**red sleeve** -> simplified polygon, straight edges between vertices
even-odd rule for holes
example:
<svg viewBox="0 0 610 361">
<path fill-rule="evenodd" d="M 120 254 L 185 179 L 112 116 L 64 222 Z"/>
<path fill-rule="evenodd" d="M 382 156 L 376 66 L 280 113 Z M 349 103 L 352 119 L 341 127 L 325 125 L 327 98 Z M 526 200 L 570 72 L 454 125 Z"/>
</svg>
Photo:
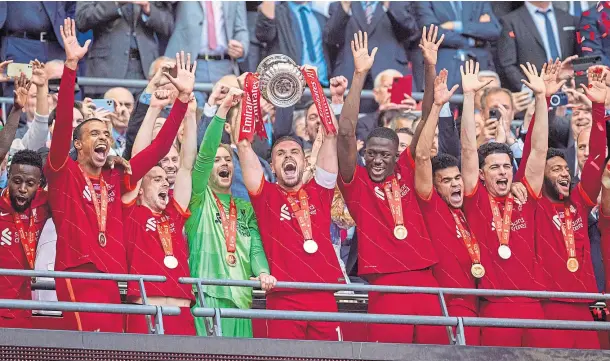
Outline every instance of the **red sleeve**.
<svg viewBox="0 0 610 361">
<path fill-rule="evenodd" d="M 71 145 L 72 135 L 73 112 L 76 71 L 64 66 L 64 69 L 60 84 L 56 114 L 55 126 L 48 157 L 49 163 L 49 169 L 53 171 L 58 171 L 63 167 L 68 157 Z"/>
<path fill-rule="evenodd" d="M 400 155 L 397 163 L 400 165 L 410 169 L 413 170 L 415 169 L 415 162 L 413 157 L 411 153 L 411 150 L 408 146 L 407 149 Z"/>
<path fill-rule="evenodd" d="M 185 221 L 191 216 L 191 212 L 187 209 L 186 210 L 181 207 L 175 199 L 175 198 L 172 197 L 171 200 L 171 206 L 173 206 L 179 216 Z"/>
<path fill-rule="evenodd" d="M 364 176 L 368 177 L 368 175 L 365 168 L 360 166 L 356 166 L 353 177 L 351 182 L 347 183 L 344 181 L 340 174 L 339 174 L 337 183 L 346 205 L 353 219 L 358 223 L 359 215 L 359 211 L 361 210 L 360 201 L 363 197 L 361 192 L 362 192 L 360 185 L 362 182 L 358 177 Z"/>
<path fill-rule="evenodd" d="M 167 119 L 156 138 L 152 141 L 150 145 L 143 150 L 130 160 L 132 170 L 132 174 L 129 180 L 124 182 L 124 189 L 129 190 L 130 186 L 135 184 L 153 167 L 169 152 L 178 131 L 187 109 L 188 104 L 176 99 L 169 115 Z"/>
<path fill-rule="evenodd" d="M 530 122 L 528 130 L 526 134 L 522 156 L 521 161 L 514 180 L 517 182 L 521 182 L 525 175 L 526 166 L 529 155 L 531 151 L 531 136 L 535 121 L 535 113 L 534 113 Z M 546 97 L 547 106 L 550 106 L 550 98 Z"/>
<path fill-rule="evenodd" d="M 592 125 L 589 143 L 589 155 L 583 166 L 581 177 L 580 185 L 590 200 L 596 200 L 601 190 L 601 180 L 605 165 L 606 143 L 605 107 L 603 103 L 594 103 L 592 107 Z"/>
</svg>

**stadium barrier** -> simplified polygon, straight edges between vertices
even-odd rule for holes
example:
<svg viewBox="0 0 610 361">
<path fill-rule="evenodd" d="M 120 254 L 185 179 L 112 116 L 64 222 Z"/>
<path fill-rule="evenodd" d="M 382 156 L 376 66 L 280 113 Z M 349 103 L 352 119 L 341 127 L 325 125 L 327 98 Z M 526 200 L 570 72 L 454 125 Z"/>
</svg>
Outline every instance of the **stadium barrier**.
<svg viewBox="0 0 610 361">
<path fill-rule="evenodd" d="M 181 277 L 179 283 L 195 285 L 198 292 L 199 307 L 192 308 L 192 314 L 196 317 L 205 317 L 209 335 L 222 336 L 221 318 L 272 319 L 314 321 L 370 323 L 424 325 L 442 326 L 446 327 L 450 345 L 467 345 L 463 328 L 468 326 L 481 327 L 526 328 L 580 330 L 610 331 L 610 323 L 589 321 L 542 320 L 462 317 L 449 317 L 443 295 L 465 295 L 486 297 L 519 297 L 565 299 L 579 299 L 595 301 L 610 299 L 610 294 L 591 293 L 506 290 L 424 287 L 388 286 L 378 286 L 358 284 L 338 284 L 291 282 L 277 282 L 275 289 L 281 288 L 326 291 L 382 292 L 389 293 L 416 293 L 438 295 L 442 316 L 386 315 L 374 314 L 350 314 L 330 312 L 320 312 L 230 309 L 209 308 L 204 305 L 203 285 L 246 287 L 260 287 L 260 281 L 212 279 Z M 210 325 L 209 318 L 213 318 L 213 325 Z M 452 327 L 456 328 L 455 334 Z"/>
<path fill-rule="evenodd" d="M 0 269 L 0 276 L 61 278 L 66 279 L 76 279 L 105 280 L 121 282 L 135 281 L 139 284 L 143 305 L 131 304 L 113 304 L 70 302 L 37 301 L 29 300 L 0 299 L 0 308 L 71 312 L 84 312 L 130 314 L 137 314 L 146 316 L 149 333 L 154 334 L 164 334 L 163 315 L 171 316 L 180 315 L 180 307 L 170 306 L 155 306 L 148 303 L 144 282 L 166 282 L 166 276 L 95 273 L 51 271 Z M 51 283 L 46 280 L 47 289 L 54 289 L 54 285 L 50 288 Z M 155 322 L 154 327 L 150 316 L 155 316 Z"/>
</svg>

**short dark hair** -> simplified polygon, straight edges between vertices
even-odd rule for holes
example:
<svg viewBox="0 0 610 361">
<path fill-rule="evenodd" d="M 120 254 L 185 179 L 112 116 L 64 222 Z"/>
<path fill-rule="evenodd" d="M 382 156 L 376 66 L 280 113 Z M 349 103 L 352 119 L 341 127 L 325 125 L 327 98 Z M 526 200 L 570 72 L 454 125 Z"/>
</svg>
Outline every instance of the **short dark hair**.
<svg viewBox="0 0 610 361">
<path fill-rule="evenodd" d="M 479 168 L 483 168 L 484 164 L 485 164 L 485 160 L 489 155 L 494 154 L 506 154 L 509 156 L 511 164 L 513 163 L 514 157 L 513 153 L 508 145 L 504 143 L 489 142 L 480 146 L 478 150 L 479 164 Z"/>
<path fill-rule="evenodd" d="M 432 169 L 432 173 L 435 174 L 439 170 L 454 167 L 460 168 L 459 160 L 457 158 L 449 154 L 441 153 L 431 159 Z"/>
<path fill-rule="evenodd" d="M 56 112 L 57 108 L 56 106 L 49 114 L 48 121 L 48 126 L 50 127 L 52 125 L 56 118 Z M 77 101 L 76 103 L 75 101 L 73 108 L 76 108 L 84 117 L 82 102 Z"/>
<path fill-rule="evenodd" d="M 409 128 L 400 128 L 396 130 L 396 133 L 399 134 L 403 133 L 412 136 L 414 136 L 414 132 Z"/>
<path fill-rule="evenodd" d="M 565 152 L 560 149 L 554 148 L 549 148 L 547 152 L 546 159 L 547 161 L 552 158 L 557 157 L 559 157 L 565 160 L 566 160 Z"/>
<path fill-rule="evenodd" d="M 385 125 L 390 123 L 395 118 L 403 116 L 403 112 L 401 110 L 395 109 L 387 109 L 389 110 L 384 110 L 379 113 L 377 120 L 377 126 L 380 127 L 384 127 Z"/>
<path fill-rule="evenodd" d="M 303 143 L 301 139 L 300 138 L 288 135 L 289 136 L 283 136 L 275 140 L 271 148 L 271 152 L 273 153 L 274 148 L 281 143 L 286 141 L 290 141 L 294 142 L 298 144 L 302 151 L 304 151 L 303 147 Z M 318 131 L 322 131 L 321 129 Z"/>
<path fill-rule="evenodd" d="M 14 165 L 29 165 L 40 169 L 42 175 L 43 164 L 42 157 L 36 151 L 25 149 L 17 152 L 13 155 L 11 163 L 11 167 Z"/>
<path fill-rule="evenodd" d="M 382 127 L 378 127 L 373 129 L 366 139 L 365 145 L 372 138 L 380 138 L 387 139 L 393 142 L 397 145 L 399 144 L 399 139 L 397 133 L 393 130 L 389 128 Z"/>
<path fill-rule="evenodd" d="M 98 118 L 90 118 L 85 120 L 79 124 L 74 128 L 73 135 L 73 140 L 80 140 L 82 135 L 82 127 L 86 124 L 93 121 L 96 121 L 104 123 L 104 121 Z"/>
</svg>

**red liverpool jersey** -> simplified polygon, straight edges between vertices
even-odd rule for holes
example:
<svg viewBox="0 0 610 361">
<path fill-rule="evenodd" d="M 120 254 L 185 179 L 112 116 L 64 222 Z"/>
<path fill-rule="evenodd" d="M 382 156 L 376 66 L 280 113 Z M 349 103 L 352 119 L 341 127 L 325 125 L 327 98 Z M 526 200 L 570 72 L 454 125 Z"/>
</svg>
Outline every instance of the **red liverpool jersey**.
<svg viewBox="0 0 610 361">
<path fill-rule="evenodd" d="M 0 198 L 0 268 L 28 270 L 32 269 L 29 264 L 22 244 L 22 240 L 19 232 L 15 224 L 15 214 L 18 214 L 20 220 L 23 227 L 24 231 L 28 233 L 32 231 L 30 228 L 31 218 L 35 212 L 33 222 L 36 244 L 33 248 L 34 256 L 36 250 L 41 231 L 50 215 L 47 200 L 47 192 L 43 190 L 38 190 L 28 209 L 22 213 L 15 212 L 8 197 L 8 190 L 4 189 Z M 17 299 L 32 300 L 31 287 L 30 288 L 31 278 L 27 277 L 22 277 L 0 276 L 0 297 L 4 299 Z M 31 314 L 31 311 L 25 311 L 4 309 L 0 309 L 0 317 L 11 318 L 16 318 L 19 313 L 23 318 L 23 313 Z"/>
<path fill-rule="evenodd" d="M 417 201 L 414 186 L 414 163 L 408 149 L 401 156 L 396 166 L 395 174 L 391 175 L 383 183 L 375 183 L 370 179 L 366 168 L 358 166 L 351 182 L 346 183 L 339 179 L 339 185 L 349 211 L 357 225 L 358 247 L 358 271 L 359 275 L 392 273 L 425 269 L 435 264 L 438 259 L 436 253 L 433 248 Z M 407 238 L 399 241 L 394 235 L 394 220 L 384 190 L 385 184 L 391 183 L 393 179 L 397 180 L 400 186 L 402 209 L 405 226 L 408 232 Z"/>
<path fill-rule="evenodd" d="M 108 205 L 106 231 L 106 247 L 101 247 L 98 240 L 99 232 L 98 222 L 91 195 L 101 198 L 99 179 L 89 176 L 94 189 L 93 193 L 88 187 L 77 162 L 67 157 L 66 163 L 58 170 L 52 170 L 50 161 L 46 163 L 44 172 L 48 181 L 49 203 L 53 212 L 53 220 L 56 226 L 57 234 L 57 248 L 55 269 L 61 271 L 89 263 L 93 263 L 99 271 L 110 273 L 117 273 L 121 274 L 126 272 L 126 253 L 123 238 L 123 227 L 121 195 L 121 188 L 124 183 L 123 171 L 119 168 L 111 169 L 103 169 L 101 173 L 107 185 L 108 197 Z"/>
<path fill-rule="evenodd" d="M 563 203 L 554 203 L 544 197 L 539 201 L 536 222 L 536 235 L 542 263 L 542 270 L 544 274 L 547 290 L 551 291 L 572 292 L 589 292 L 596 293 L 597 289 L 590 252 L 590 241 L 588 235 L 588 215 L 595 205 L 584 192 L 579 184 L 573 189 L 567 202 Z M 561 224 L 565 224 L 565 206 L 570 207 L 574 234 L 576 257 L 580 268 L 575 272 L 570 272 L 567 267 L 568 255 Z M 581 300 L 578 302 L 588 302 L 588 300 Z"/>
<path fill-rule="evenodd" d="M 482 184 L 478 184 L 473 193 L 465 196 L 463 208 L 471 230 L 475 234 L 480 246 L 483 260 L 487 260 L 485 265 L 486 271 L 486 276 L 482 278 L 479 287 L 487 289 L 530 290 L 543 290 L 543 286 L 538 257 L 539 255 L 534 235 L 536 230 L 535 213 L 539 200 L 539 196 L 534 195 L 525 179 L 523 181 L 530 192 L 526 204 L 520 205 L 514 202 L 511 220 L 509 244 L 512 255 L 507 259 L 502 259 L 498 253 L 500 243 L 495 226 L 488 192 Z M 533 299 L 511 297 L 497 298 L 491 297 L 489 301 L 512 302 L 533 302 Z M 506 197 L 496 199 L 501 214 L 503 214 Z"/>
<path fill-rule="evenodd" d="M 453 288 L 477 288 L 476 281 L 471 272 L 472 260 L 452 214 L 449 205 L 433 189 L 429 199 L 423 199 L 418 196 L 418 200 L 423 216 L 428 222 L 428 229 L 432 244 L 438 256 L 438 263 L 433 266 L 432 271 L 440 287 Z M 475 301 L 476 297 L 446 295 L 446 301 L 459 303 L 476 311 Z M 466 230 L 470 229 L 461 211 L 457 214 Z M 481 264 L 485 267 L 486 263 L 481 259 Z"/>
<path fill-rule="evenodd" d="M 250 199 L 258 221 L 262 242 L 268 261 L 271 273 L 280 281 L 340 283 L 345 282 L 330 236 L 331 206 L 334 193 L 334 189 L 328 189 L 321 186 L 313 179 L 303 186 L 308 198 L 313 238 L 319 249 L 314 253 L 307 253 L 304 248 L 304 238 L 296 217 L 287 199 L 287 195 L 291 195 L 300 207 L 299 196 L 295 193 L 286 193 L 279 185 L 270 183 L 263 179 L 260 190 L 255 194 L 250 194 Z"/>
<path fill-rule="evenodd" d="M 173 297 L 194 300 L 191 286 L 178 283 L 178 277 L 189 277 L 187 244 L 183 232 L 184 224 L 191 214 L 181 208 L 174 199 L 170 197 L 170 201 L 163 214 L 155 214 L 147 207 L 133 203 L 125 206 L 124 213 L 125 240 L 127 252 L 127 270 L 130 274 L 153 275 L 161 275 L 166 277 L 167 281 L 162 283 L 152 282 L 145 284 L 147 296 Z M 173 254 L 178 261 L 177 267 L 173 269 L 168 268 L 164 263 L 165 254 L 157 228 L 160 218 L 164 215 L 169 217 L 169 227 L 171 235 Z M 141 296 L 140 288 L 137 282 L 129 282 L 127 296 L 129 301 L 133 301 Z"/>
</svg>

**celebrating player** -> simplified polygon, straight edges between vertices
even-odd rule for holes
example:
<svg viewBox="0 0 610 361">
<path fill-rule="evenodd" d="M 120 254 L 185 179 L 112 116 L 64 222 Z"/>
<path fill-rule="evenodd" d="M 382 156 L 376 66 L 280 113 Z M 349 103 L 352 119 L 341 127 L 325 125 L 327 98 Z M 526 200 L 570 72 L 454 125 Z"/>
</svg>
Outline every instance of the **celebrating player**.
<svg viewBox="0 0 610 361">
<path fill-rule="evenodd" d="M 471 232 L 462 210 L 464 186 L 458 160 L 451 155 L 441 154 L 431 159 L 431 148 L 441 109 L 458 87 L 457 84 L 450 92 L 447 88 L 447 72 L 444 68 L 434 82 L 434 102 L 416 148 L 415 167 L 415 189 L 417 193 L 420 208 L 424 217 L 428 220 L 428 231 L 440 261 L 433 267 L 433 274 L 441 287 L 458 288 L 476 288 L 478 280 L 485 276 L 485 271 L 477 239 Z M 475 296 L 449 296 L 445 296 L 449 315 L 455 317 L 478 317 L 478 303 Z M 468 345 L 480 345 L 480 329 L 476 327 L 465 327 L 465 337 Z"/>
<path fill-rule="evenodd" d="M 260 280 L 263 289 L 268 290 L 272 288 L 276 281 L 274 277 L 269 275 L 269 268 L 262 244 L 255 215 L 250 203 L 231 195 L 231 187 L 233 176 L 233 161 L 231 148 L 220 144 L 227 114 L 237 117 L 237 111 L 228 112 L 239 104 L 244 91 L 237 88 L 230 88 L 223 86 L 222 92 L 225 97 L 205 133 L 193 174 L 193 194 L 189 207 L 192 215 L 186 226 L 186 231 L 189 239 L 191 276 L 205 278 L 246 280 L 253 276 Z M 203 286 L 205 307 L 250 309 L 252 303 L 252 289 L 241 287 Z M 248 319 L 237 319 L 223 318 L 221 322 L 223 336 L 240 337 L 252 337 L 252 322 Z M 203 318 L 196 318 L 197 334 L 207 335 Z"/>
<path fill-rule="evenodd" d="M 545 279 L 546 290 L 552 291 L 597 293 L 596 281 L 591 260 L 591 248 L 588 232 L 588 216 L 595 205 L 600 191 L 606 148 L 606 127 L 604 103 L 606 95 L 605 73 L 598 66 L 588 70 L 589 87 L 582 85 L 585 93 L 592 102 L 592 114 L 593 122 L 590 141 L 590 152 L 582 170 L 580 181 L 571 191 L 571 178 L 568 165 L 563 152 L 552 148 L 547 153 L 542 192 L 543 196 L 538 203 L 538 209 L 536 213 L 536 242 Z M 575 300 L 558 299 L 543 301 L 543 308 L 546 318 L 552 320 L 592 321 L 592 317 L 588 307 L 592 300 Z M 596 331 L 552 330 L 542 346 L 557 348 L 579 348 L 596 349 L 600 347 Z M 561 89 L 563 81 L 559 81 L 557 76 L 562 63 L 557 60 L 554 64 L 549 60 L 544 77 L 547 98 Z M 528 154 L 531 146 L 532 133 L 528 133 L 524 149 L 524 156 Z M 521 168 L 530 162 L 524 157 Z M 519 170 L 517 177 L 521 175 Z"/>
<path fill-rule="evenodd" d="M 513 156 L 507 145 L 499 143 L 485 143 L 477 150 L 474 114 L 474 98 L 476 91 L 485 85 L 478 77 L 479 64 L 470 61 L 462 67 L 462 84 L 464 95 L 464 106 L 462 124 L 462 172 L 465 192 L 464 211 L 472 232 L 479 243 L 487 274 L 481 280 L 479 288 L 497 289 L 537 290 L 543 287 L 540 281 L 537 247 L 534 239 L 535 225 L 534 216 L 543 181 L 544 167 L 548 145 L 548 116 L 545 95 L 545 84 L 535 67 L 529 64 L 521 67 L 528 79 L 522 82 L 535 93 L 536 107 L 536 121 L 532 131 L 532 150 L 528 160 L 523 182 L 529 193 L 528 201 L 521 204 L 515 204 L 514 198 L 510 193 L 513 176 Z M 481 300 L 479 313 L 481 317 L 544 319 L 541 303 L 537 299 L 509 297 L 487 297 Z M 537 346 L 544 334 L 539 330 L 499 328 L 482 329 L 481 344 L 492 346 Z"/>
<path fill-rule="evenodd" d="M 258 220 L 263 244 L 272 274 L 282 281 L 338 283 L 345 282 L 330 238 L 331 208 L 337 175 L 336 135 L 325 130 L 325 138 L 318 155 L 314 178 L 304 185 L 302 180 L 305 164 L 305 156 L 301 144 L 293 137 L 284 137 L 277 140 L 272 148 L 272 168 L 277 178 L 277 184 L 268 183 L 263 176 L 263 171 L 248 139 L 240 140 L 237 145 L 245 183 Z M 279 310 L 338 312 L 333 291 L 272 290 L 267 296 L 267 309 Z M 342 339 L 339 323 L 330 322 L 267 320 L 268 338 L 278 338 L 328 340 Z M 235 139 L 239 139 L 240 126 L 233 126 L 236 133 Z M 328 111 L 329 118 L 324 120 L 334 122 L 334 115 Z"/>
<path fill-rule="evenodd" d="M 42 160 L 36 152 L 29 150 L 23 150 L 14 154 L 8 174 L 8 187 L 2 191 L 0 198 L 0 227 L 1 231 L 0 246 L 0 263 L 2 268 L 15 269 L 33 269 L 36 255 L 36 249 L 41 231 L 50 214 L 47 203 L 47 193 L 40 188 L 42 176 Z M 30 85 L 27 81 L 25 75 L 21 74 L 20 78 L 15 80 L 15 89 L 14 104 L 5 127 L 0 132 L 0 157 L 5 158 L 14 137 L 22 110 L 28 101 L 28 89 Z M 22 277 L 0 276 L 0 293 L 4 299 L 16 299 L 31 300 L 30 278 Z M 7 309 L 0 309 L 0 328 L 31 328 L 31 311 L 27 310 Z"/>
<path fill-rule="evenodd" d="M 193 88 L 196 63 L 191 67 L 189 54 L 186 61 L 183 53 L 177 56 L 177 78 L 165 75 L 179 91 L 179 95 L 159 135 L 150 145 L 131 160 L 131 176 L 120 169 L 102 169 L 111 146 L 112 137 L 104 122 L 94 118 L 84 121 L 74 129 L 74 146 L 77 151 L 77 161 L 68 158 L 72 125 L 72 109 L 74 101 L 74 87 L 77 64 L 86 54 L 89 41 L 82 47 L 78 44 L 74 20 L 67 18 L 61 30 L 66 53 L 66 61 L 60 85 L 56 124 L 47 162 L 44 171 L 49 184 L 50 203 L 57 232 L 57 252 L 55 269 L 65 271 L 126 273 L 126 253 L 123 241 L 121 194 L 131 189 L 169 150 L 186 111 L 189 96 Z M 116 282 L 108 281 L 66 279 L 56 281 L 58 299 L 62 301 L 112 303 L 121 303 Z M 66 328 L 90 331 L 94 330 L 119 332 L 123 329 L 121 315 L 86 313 L 65 314 Z"/>
<path fill-rule="evenodd" d="M 185 135 L 181 150 L 181 162 L 177 172 L 176 185 L 173 196 L 169 196 L 169 182 L 167 173 L 159 166 L 155 166 L 146 174 L 133 191 L 123 194 L 125 239 L 127 254 L 127 272 L 134 274 L 161 274 L 167 278 L 167 282 L 146 284 L 146 291 L 149 304 L 177 306 L 181 308 L 180 316 L 170 316 L 163 318 L 165 334 L 176 335 L 196 335 L 194 322 L 189 309 L 195 299 L 190 286 L 178 283 L 178 278 L 189 276 L 187 243 L 183 233 L 183 227 L 190 214 L 187 209 L 191 194 L 191 173 L 196 154 L 196 101 L 192 95 L 184 122 Z M 134 143 L 132 153 L 134 157 L 151 143 L 153 126 L 156 116 L 170 101 L 169 90 L 157 90 L 154 94 L 149 108 Z M 138 315 L 127 315 L 126 320 L 126 333 L 148 333 L 146 317 Z M 129 282 L 127 292 L 127 300 L 134 303 L 142 304 L 140 288 L 137 282 Z"/>
<path fill-rule="evenodd" d="M 377 48 L 369 55 L 367 33 L 358 32 L 352 44 L 355 68 L 352 84 L 339 121 L 338 149 L 340 178 L 339 185 L 349 210 L 357 225 L 359 274 L 375 285 L 427 286 L 434 287 L 439 286 L 430 269 L 437 261 L 437 256 L 432 246 L 414 194 L 414 162 L 411 155 L 414 151 L 414 144 L 397 159 L 399 139 L 395 132 L 387 128 L 377 128 L 372 131 L 365 144 L 365 167 L 356 167 L 357 148 L 355 133 L 361 92 L 368 72 L 372 65 Z M 415 294 L 398 294 L 370 292 L 368 313 L 386 314 L 441 315 L 440 303 L 435 295 Z M 446 330 L 442 327 L 426 326 L 370 324 L 369 329 L 369 341 L 408 343 L 448 343 Z"/>
</svg>

